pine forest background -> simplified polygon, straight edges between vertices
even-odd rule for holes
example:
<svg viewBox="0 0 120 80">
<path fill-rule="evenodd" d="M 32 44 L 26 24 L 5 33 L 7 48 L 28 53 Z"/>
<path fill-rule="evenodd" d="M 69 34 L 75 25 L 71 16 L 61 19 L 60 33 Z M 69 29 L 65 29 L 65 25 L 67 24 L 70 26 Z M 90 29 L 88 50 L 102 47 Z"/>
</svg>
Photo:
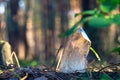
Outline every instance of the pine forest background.
<svg viewBox="0 0 120 80">
<path fill-rule="evenodd" d="M 74 18 L 74 14 L 77 13 L 95 8 L 99 5 L 96 0 L 0 0 L 0 40 L 4 40 L 9 41 L 12 47 L 12 50 L 15 51 L 19 59 L 19 60 L 28 61 L 34 60 L 39 62 L 39 64 L 53 64 L 55 60 L 57 50 L 59 49 L 60 45 L 65 44 L 65 38 L 60 38 L 59 35 L 60 34 L 64 32 L 69 28 L 70 28 L 83 16 L 80 16 L 76 18 Z M 92 42 L 92 46 L 99 54 L 101 58 L 109 63 L 116 63 L 120 62 L 120 56 L 117 54 L 111 54 L 110 51 L 116 47 L 120 46 L 120 28 L 115 25 L 111 25 L 110 27 L 104 28 L 94 28 L 90 27 L 87 25 L 83 25 L 83 27 Z M 88 60 L 91 61 L 96 59 L 96 57 L 90 52 L 89 57 L 88 55 Z M 120 13 L 120 7 L 117 8 L 119 9 L 114 10 L 113 13 L 114 14 Z"/>
</svg>

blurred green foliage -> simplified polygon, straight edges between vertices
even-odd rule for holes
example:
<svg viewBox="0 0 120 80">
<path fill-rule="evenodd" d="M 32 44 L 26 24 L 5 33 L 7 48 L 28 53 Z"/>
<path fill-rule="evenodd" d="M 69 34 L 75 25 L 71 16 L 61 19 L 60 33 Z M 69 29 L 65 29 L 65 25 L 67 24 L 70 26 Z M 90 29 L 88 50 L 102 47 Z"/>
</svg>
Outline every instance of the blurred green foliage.
<svg viewBox="0 0 120 80">
<path fill-rule="evenodd" d="M 100 76 L 100 80 L 113 80 L 108 74 L 104 73 Z"/>
<path fill-rule="evenodd" d="M 36 60 L 29 61 L 25 60 L 20 60 L 20 64 L 22 67 L 31 66 L 32 67 L 39 66 L 41 64 Z"/>
<path fill-rule="evenodd" d="M 88 17 L 83 17 L 77 22 L 69 29 L 67 31 L 60 35 L 60 37 L 65 37 L 70 35 L 81 26 L 78 25 L 83 25 L 85 23 L 89 23 L 87 24 L 91 27 L 98 28 L 103 28 L 108 27 L 112 24 L 114 24 L 120 26 L 120 14 L 112 14 L 112 11 L 116 9 L 117 9 L 120 4 L 120 0 L 108 0 L 110 1 L 106 0 L 97 0 L 97 1 L 99 5 L 97 8 L 90 10 L 84 11 L 80 13 L 76 13 L 75 16 L 76 17 L 82 15 L 82 16 L 86 16 Z"/>
<path fill-rule="evenodd" d="M 101 27 L 107 27 L 111 25 L 112 21 L 111 19 L 107 19 L 104 17 L 103 16 L 99 17 L 93 16 L 88 22 L 89 26 L 92 27 L 98 28 Z"/>
<path fill-rule="evenodd" d="M 113 21 L 114 19 L 114 23 L 120 26 L 120 14 L 116 14 L 118 15 L 115 15 Z"/>
<path fill-rule="evenodd" d="M 119 3 L 120 2 L 115 2 L 119 0 L 114 1 L 116 0 L 112 0 L 106 1 L 108 0 L 100 1 L 101 0 L 97 1 L 101 3 L 99 8 L 100 8 L 101 11 L 105 13 L 108 13 L 115 9 Z"/>
<path fill-rule="evenodd" d="M 116 48 L 111 51 L 112 53 L 117 52 L 119 52 L 119 56 L 120 54 L 120 47 L 118 47 Z"/>
</svg>

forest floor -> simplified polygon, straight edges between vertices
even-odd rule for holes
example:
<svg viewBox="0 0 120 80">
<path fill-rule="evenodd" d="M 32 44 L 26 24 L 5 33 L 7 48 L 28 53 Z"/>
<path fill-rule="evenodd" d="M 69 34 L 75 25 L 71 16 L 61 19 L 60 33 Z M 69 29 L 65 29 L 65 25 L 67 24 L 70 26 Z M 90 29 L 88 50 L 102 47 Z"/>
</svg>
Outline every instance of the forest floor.
<svg viewBox="0 0 120 80">
<path fill-rule="evenodd" d="M 101 68 L 102 69 L 96 68 L 88 68 L 87 67 L 86 72 L 82 73 L 77 72 L 71 73 L 64 73 L 55 71 L 48 68 L 41 69 L 36 67 L 20 67 L 20 68 L 15 65 L 12 64 L 8 66 L 0 66 L 0 80 L 120 80 L 120 63 L 116 64 L 112 64 L 108 66 Z"/>
</svg>

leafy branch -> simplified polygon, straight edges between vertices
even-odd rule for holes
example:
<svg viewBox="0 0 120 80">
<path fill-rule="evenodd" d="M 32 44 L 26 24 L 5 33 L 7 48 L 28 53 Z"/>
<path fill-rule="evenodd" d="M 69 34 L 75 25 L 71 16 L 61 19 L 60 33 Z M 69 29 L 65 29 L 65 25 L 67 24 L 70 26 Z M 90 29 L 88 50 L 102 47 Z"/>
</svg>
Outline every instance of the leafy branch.
<svg viewBox="0 0 120 80">
<path fill-rule="evenodd" d="M 112 24 L 114 24 L 118 26 L 120 26 L 120 16 L 119 12 L 118 14 L 112 14 L 112 11 L 117 9 L 120 4 L 120 0 L 108 0 L 110 1 L 106 0 L 97 0 L 97 1 L 99 5 L 97 8 L 90 10 L 84 11 L 80 13 L 76 13 L 75 16 L 76 17 L 81 15 L 84 16 L 88 16 L 86 17 L 82 17 L 79 21 L 75 23 L 72 27 L 62 34 L 60 34 L 60 37 L 67 37 L 76 31 L 80 26 L 81 25 L 85 24 L 83 23 L 88 23 L 89 26 L 95 28 L 104 28 L 108 27 Z"/>
</svg>

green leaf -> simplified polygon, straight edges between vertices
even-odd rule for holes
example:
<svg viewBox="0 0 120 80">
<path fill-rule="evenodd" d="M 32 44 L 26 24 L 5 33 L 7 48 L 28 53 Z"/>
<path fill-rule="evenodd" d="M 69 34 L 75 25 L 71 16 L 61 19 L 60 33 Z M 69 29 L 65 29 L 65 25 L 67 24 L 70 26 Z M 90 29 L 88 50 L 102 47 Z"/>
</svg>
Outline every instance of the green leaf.
<svg viewBox="0 0 120 80">
<path fill-rule="evenodd" d="M 105 1 L 104 2 L 100 4 L 100 10 L 103 12 L 108 13 L 115 9 L 116 7 L 117 9 L 117 4 L 114 2 L 110 0 L 110 1 L 107 0 Z"/>
<path fill-rule="evenodd" d="M 112 20 L 108 18 L 108 19 L 104 17 L 100 16 L 100 17 L 93 16 L 95 17 L 93 17 L 88 21 L 88 25 L 91 27 L 100 28 L 108 27 L 112 24 Z"/>
<path fill-rule="evenodd" d="M 108 0 L 113 3 L 120 4 L 120 0 Z M 107 0 L 97 0 L 98 3 L 103 3 L 109 1 Z"/>
<path fill-rule="evenodd" d="M 120 4 L 120 0 L 111 0 L 113 3 Z"/>
<path fill-rule="evenodd" d="M 113 20 L 115 24 L 120 26 L 120 14 L 118 14 L 114 16 Z"/>
<path fill-rule="evenodd" d="M 76 13 L 75 16 L 76 17 L 80 15 L 94 15 L 99 11 L 96 9 L 92 9 L 94 10 L 88 10 L 80 13 Z"/>
<path fill-rule="evenodd" d="M 106 1 L 104 0 L 97 0 L 98 3 L 102 3 Z"/>
<path fill-rule="evenodd" d="M 113 80 L 110 76 L 105 73 L 104 73 L 100 76 L 100 80 Z"/>
<path fill-rule="evenodd" d="M 80 13 L 76 13 L 75 16 L 76 17 L 82 14 Z"/>
<path fill-rule="evenodd" d="M 120 54 L 120 47 L 118 47 L 116 48 L 111 51 L 112 53 L 115 52 L 119 52 L 119 56 Z"/>
</svg>

